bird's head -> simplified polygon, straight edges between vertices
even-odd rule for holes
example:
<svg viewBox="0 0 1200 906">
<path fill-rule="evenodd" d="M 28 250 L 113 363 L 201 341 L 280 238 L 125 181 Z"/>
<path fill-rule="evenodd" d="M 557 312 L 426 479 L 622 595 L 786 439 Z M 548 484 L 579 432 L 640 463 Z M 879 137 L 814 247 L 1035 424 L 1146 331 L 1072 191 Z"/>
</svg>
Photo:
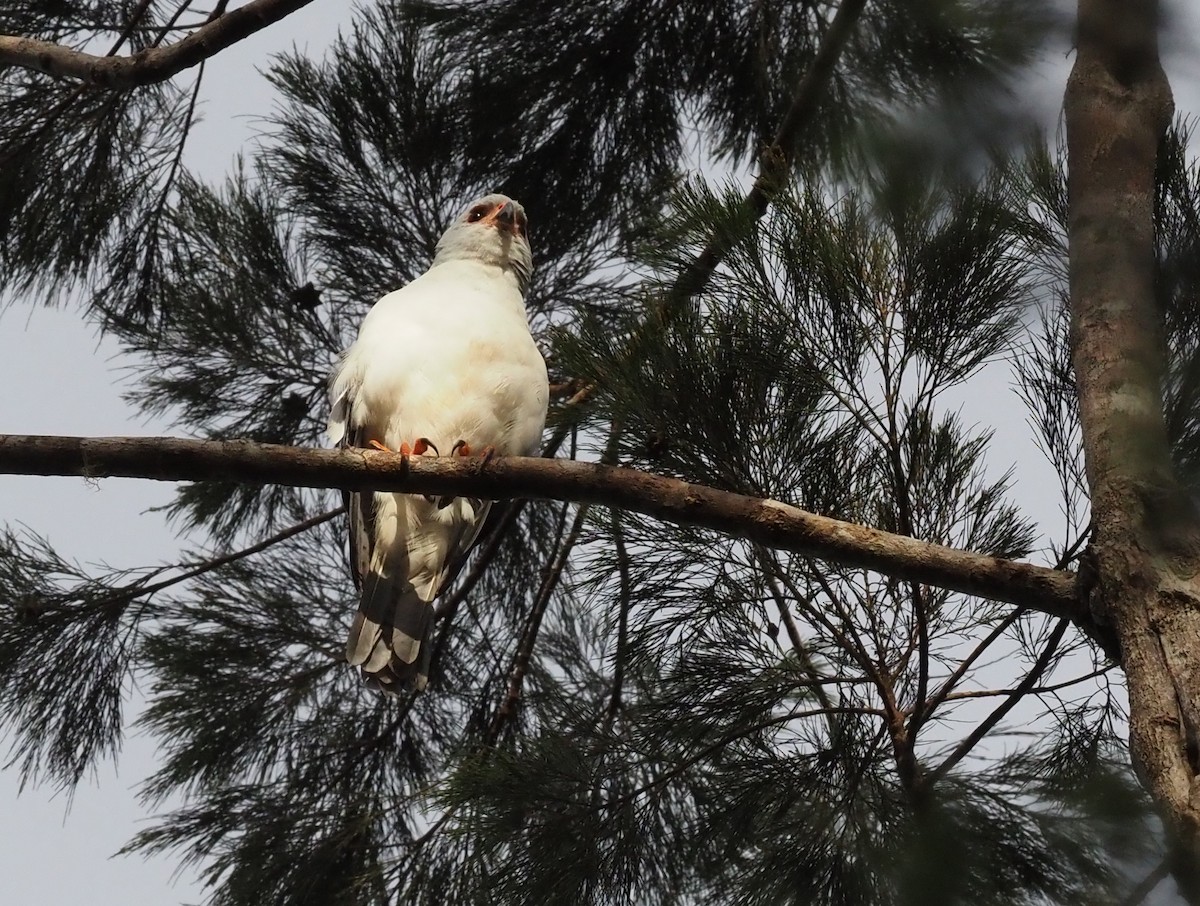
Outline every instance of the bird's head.
<svg viewBox="0 0 1200 906">
<path fill-rule="evenodd" d="M 492 193 L 472 202 L 446 230 L 437 244 L 434 264 L 457 259 L 480 260 L 514 272 L 523 293 L 527 287 L 532 273 L 532 256 L 528 240 L 526 214 L 520 203 L 502 194 Z"/>
</svg>

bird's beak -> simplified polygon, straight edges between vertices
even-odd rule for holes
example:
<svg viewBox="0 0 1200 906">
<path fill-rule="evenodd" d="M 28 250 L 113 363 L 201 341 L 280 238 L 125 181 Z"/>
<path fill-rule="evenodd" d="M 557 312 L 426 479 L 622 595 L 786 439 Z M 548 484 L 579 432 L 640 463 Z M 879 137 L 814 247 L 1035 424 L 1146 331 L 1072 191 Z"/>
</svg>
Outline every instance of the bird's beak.
<svg viewBox="0 0 1200 906">
<path fill-rule="evenodd" d="M 508 232 L 516 234 L 517 230 L 516 221 L 516 208 L 514 203 L 510 200 L 499 206 L 483 220 L 487 223 L 493 223 L 499 228 Z"/>
</svg>

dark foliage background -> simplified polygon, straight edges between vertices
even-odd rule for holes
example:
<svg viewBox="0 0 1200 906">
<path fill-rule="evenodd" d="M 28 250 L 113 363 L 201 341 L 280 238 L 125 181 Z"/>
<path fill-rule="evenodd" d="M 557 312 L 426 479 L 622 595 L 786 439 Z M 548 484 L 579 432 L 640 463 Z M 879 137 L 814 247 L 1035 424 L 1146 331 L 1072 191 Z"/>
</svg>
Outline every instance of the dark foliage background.
<svg viewBox="0 0 1200 906">
<path fill-rule="evenodd" d="M 1013 103 L 1001 90 L 1062 26 L 1027 0 L 868 1 L 795 146 L 770 146 L 835 12 L 819 2 L 643 0 L 379 2 L 359 7 L 323 59 L 290 53 L 268 63 L 279 101 L 257 145 L 213 183 L 180 165 L 199 78 L 118 95 L 9 68 L 0 73 L 0 288 L 8 297 L 73 298 L 137 363 L 130 403 L 198 436 L 322 444 L 325 374 L 374 299 L 424 271 L 442 228 L 468 198 L 495 189 L 521 198 L 529 213 L 538 263 L 528 309 L 558 385 L 547 444 L 560 455 L 600 457 L 955 546 L 1069 567 L 1088 533 L 1063 311 L 1065 202 L 1060 150 L 1008 131 Z M 514 503 L 499 510 L 447 599 L 429 692 L 392 701 L 363 690 L 339 652 L 353 606 L 335 494 L 210 482 L 180 487 L 170 511 L 204 566 L 179 573 L 86 570 L 32 533 L 9 529 L 0 550 L 0 720 L 23 778 L 70 788 L 118 751 L 132 682 L 149 702 L 135 721 L 159 741 L 160 764 L 142 790 L 149 809 L 182 800 L 128 845 L 199 866 L 214 904 L 391 903 L 1113 903 L 1155 853 L 1155 834 L 1127 761 L 1119 674 L 1080 632 L 1043 615 L 595 507 Z M 1199 179 L 1180 125 L 1163 154 L 1160 184 L 1160 284 L 1168 329 L 1170 422 L 1181 468 L 1197 473 Z M 123 52 L 160 43 L 188 3 L 8 3 L 0 31 Z M 948 403 L 1010 378 L 1063 488 L 1064 525 L 1037 525 L 1012 502 L 1010 463 L 995 455 L 986 409 Z M 763 218 L 746 209 L 736 178 L 782 157 L 790 165 Z M 681 278 L 718 236 L 723 255 L 701 290 L 680 297 Z M 248 556 L 206 559 L 266 540 Z"/>
</svg>

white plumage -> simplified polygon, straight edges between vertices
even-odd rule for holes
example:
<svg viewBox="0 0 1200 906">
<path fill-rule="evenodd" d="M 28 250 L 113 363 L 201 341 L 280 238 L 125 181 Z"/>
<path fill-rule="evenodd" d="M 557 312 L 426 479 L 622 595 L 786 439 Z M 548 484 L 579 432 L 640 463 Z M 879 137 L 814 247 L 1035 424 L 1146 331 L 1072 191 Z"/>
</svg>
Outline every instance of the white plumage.
<svg viewBox="0 0 1200 906">
<path fill-rule="evenodd" d="M 366 447 L 376 444 L 421 455 L 477 455 L 493 449 L 496 455 L 529 455 L 539 448 L 549 396 L 545 365 L 528 329 L 523 297 L 532 268 L 523 208 L 504 195 L 492 194 L 475 202 L 444 232 L 429 270 L 405 287 L 381 298 L 364 318 L 356 341 L 346 352 L 330 380 L 329 439 L 341 446 Z M 350 561 L 362 595 L 347 644 L 347 661 L 361 667 L 368 683 L 395 692 L 403 681 L 423 689 L 428 677 L 433 600 L 465 558 L 487 515 L 491 503 L 471 498 L 434 499 L 408 494 L 362 493 L 349 495 Z"/>
</svg>

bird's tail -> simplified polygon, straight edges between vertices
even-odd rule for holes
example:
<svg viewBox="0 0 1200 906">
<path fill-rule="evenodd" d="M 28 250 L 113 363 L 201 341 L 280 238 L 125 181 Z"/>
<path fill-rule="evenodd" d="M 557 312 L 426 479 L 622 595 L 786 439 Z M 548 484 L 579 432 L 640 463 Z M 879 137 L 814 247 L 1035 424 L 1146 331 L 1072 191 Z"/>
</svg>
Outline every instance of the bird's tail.
<svg viewBox="0 0 1200 906">
<path fill-rule="evenodd" d="M 420 692 L 427 685 L 432 651 L 430 635 L 433 622 L 432 594 L 428 599 L 408 580 L 399 580 L 372 569 L 363 579 L 359 609 L 353 620 L 347 643 L 346 656 L 349 664 L 360 666 L 366 683 L 385 692 L 398 695 L 406 685 Z"/>
</svg>

